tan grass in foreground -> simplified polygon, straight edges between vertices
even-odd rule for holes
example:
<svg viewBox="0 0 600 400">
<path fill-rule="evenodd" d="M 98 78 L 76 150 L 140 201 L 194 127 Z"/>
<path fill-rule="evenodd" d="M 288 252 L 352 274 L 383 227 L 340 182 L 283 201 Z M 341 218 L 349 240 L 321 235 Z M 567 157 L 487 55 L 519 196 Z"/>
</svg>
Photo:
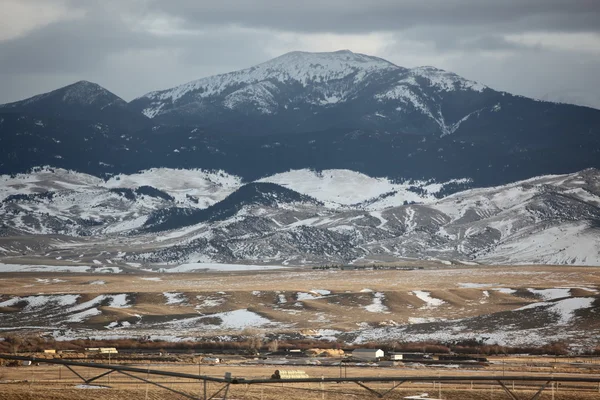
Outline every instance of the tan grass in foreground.
<svg viewBox="0 0 600 400">
<path fill-rule="evenodd" d="M 5 294 L 20 295 L 32 293 L 80 293 L 83 289 L 86 293 L 127 292 L 155 293 L 169 291 L 227 291 L 278 290 L 283 291 L 308 290 L 318 287 L 329 288 L 338 291 L 358 291 L 366 287 L 375 290 L 407 291 L 414 290 L 440 290 L 459 289 L 459 283 L 492 284 L 515 288 L 573 286 L 600 286 L 600 267 L 548 266 L 478 266 L 476 267 L 444 267 L 410 271 L 386 270 L 362 271 L 327 271 L 306 269 L 242 272 L 233 273 L 217 272 L 186 274 L 126 274 L 118 275 L 51 273 L 4 273 L 0 282 L 0 293 Z M 64 280 L 50 285 L 38 282 L 34 279 L 49 277 Z M 98 280 L 106 281 L 104 285 L 90 285 L 89 283 Z M 150 281 L 146 278 L 157 278 L 161 281 Z"/>
<path fill-rule="evenodd" d="M 87 400 L 92 399 L 109 400 L 154 399 L 159 400 L 182 399 L 182 397 L 121 375 L 117 374 L 102 378 L 95 384 L 100 385 L 112 385 L 111 389 L 76 389 L 75 386 L 81 382 L 65 368 L 54 365 L 42 365 L 29 367 L 5 368 L 0 369 L 0 374 L 4 374 L 3 380 L 20 381 L 27 380 L 28 382 L 0 384 L 0 400 L 44 399 L 53 400 Z M 320 385 L 316 383 L 291 385 L 274 382 L 269 384 L 252 386 L 242 385 L 231 385 L 229 399 L 269 400 L 282 399 L 352 399 L 375 398 L 370 394 L 352 383 Z M 347 376 L 392 376 L 405 375 L 412 376 L 465 375 L 467 380 L 469 374 L 495 375 L 505 380 L 508 386 L 512 387 L 510 375 L 536 375 L 523 365 L 520 371 L 505 373 L 498 371 L 450 371 L 442 369 L 370 368 L 350 368 Z M 230 365 L 210 366 L 204 365 L 199 372 L 198 365 L 165 364 L 150 366 L 155 369 L 203 374 L 222 377 L 225 372 L 231 372 L 233 376 L 256 377 L 267 377 L 278 366 L 240 366 Z M 450 400 L 510 399 L 499 386 L 486 383 L 475 385 L 472 390 L 469 384 L 460 386 L 444 382 L 441 388 L 442 398 Z M 589 384 L 558 386 L 554 394 L 555 400 L 596 399 L 600 397 L 597 386 Z M 400 399 L 409 395 L 428 393 L 433 397 L 438 395 L 440 388 L 432 383 L 412 383 L 408 382 L 390 394 L 389 399 Z M 196 396 L 203 395 L 203 387 L 201 383 L 188 380 L 175 380 L 167 377 L 150 377 L 154 381 Z M 338 368 L 314 367 L 302 367 L 310 376 L 338 377 L 339 372 Z M 531 397 L 535 391 L 533 387 L 520 389 L 517 383 L 517 395 Z M 77 371 L 87 378 L 93 376 L 103 371 L 77 368 Z M 381 392 L 391 388 L 392 382 L 368 385 Z M 210 382 L 208 392 L 213 393 L 223 385 Z M 548 388 L 540 399 L 551 399 L 551 388 Z"/>
</svg>

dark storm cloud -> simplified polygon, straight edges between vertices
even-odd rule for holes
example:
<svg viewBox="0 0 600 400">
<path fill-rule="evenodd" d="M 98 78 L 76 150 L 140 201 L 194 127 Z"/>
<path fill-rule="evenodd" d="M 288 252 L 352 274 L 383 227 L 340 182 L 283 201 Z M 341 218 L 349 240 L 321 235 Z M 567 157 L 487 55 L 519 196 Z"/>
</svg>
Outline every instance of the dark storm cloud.
<svg viewBox="0 0 600 400">
<path fill-rule="evenodd" d="M 95 81 L 127 99 L 210 75 L 248 67 L 291 50 L 326 51 L 344 48 L 379 56 L 406 67 L 426 64 L 448 69 L 496 88 L 531 96 L 539 96 L 554 90 L 574 88 L 594 92 L 600 91 L 594 71 L 600 67 L 600 0 L 307 0 L 302 1 L 262 0 L 1 0 L 5 20 L 15 10 L 11 32 L 4 28 L 0 13 L 0 103 L 19 99 L 56 88 L 81 79 Z M 44 23 L 44 16 L 54 6 L 58 11 Z M 38 12 L 43 4 L 45 13 Z M 27 5 L 31 16 L 27 19 Z"/>
<path fill-rule="evenodd" d="M 28 72 L 37 73 L 49 71 L 66 72 L 75 72 L 84 71 L 93 67 L 104 60 L 107 54 L 129 48 L 145 48 L 153 45 L 147 36 L 131 32 L 121 21 L 108 19 L 106 15 L 101 17 L 96 16 L 92 18 L 86 18 L 78 20 L 56 22 L 32 31 L 27 35 L 0 42 L 0 63 L 3 73 L 24 73 Z"/>
<path fill-rule="evenodd" d="M 503 0 L 493 1 L 471 0 L 352 0 L 315 0 L 293 1 L 267 0 L 248 1 L 226 0 L 215 1 L 179 0 L 149 0 L 148 8 L 180 18 L 190 26 L 219 23 L 297 32 L 312 32 L 362 33 L 377 31 L 397 31 L 419 26 L 476 26 L 498 31 L 517 30 L 570 31 L 574 32 L 589 31 L 600 32 L 600 3 L 596 0 Z"/>
</svg>

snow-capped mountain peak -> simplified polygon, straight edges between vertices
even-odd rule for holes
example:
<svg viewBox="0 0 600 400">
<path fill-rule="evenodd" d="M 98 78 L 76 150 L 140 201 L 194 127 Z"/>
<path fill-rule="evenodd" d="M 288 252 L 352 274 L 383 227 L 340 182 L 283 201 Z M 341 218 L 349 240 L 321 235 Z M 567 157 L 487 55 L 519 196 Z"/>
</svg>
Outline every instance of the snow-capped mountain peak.
<svg viewBox="0 0 600 400">
<path fill-rule="evenodd" d="M 271 77 L 275 76 L 283 81 L 292 79 L 305 85 L 312 81 L 321 83 L 332 80 L 341 79 L 356 73 L 367 73 L 379 70 L 396 70 L 401 68 L 383 59 L 358 53 L 354 53 L 348 50 L 343 50 L 334 52 L 311 53 L 298 51 L 287 53 L 250 69 L 252 72 L 259 71 L 266 73 Z"/>
<path fill-rule="evenodd" d="M 290 52 L 255 66 L 238 71 L 204 78 L 186 83 L 171 89 L 151 92 L 139 98 L 145 98 L 176 101 L 191 92 L 198 91 L 197 96 L 203 98 L 218 94 L 224 91 L 229 87 L 241 84 L 252 84 L 268 80 L 273 81 L 284 82 L 292 80 L 305 85 L 312 81 L 321 82 L 343 78 L 362 71 L 366 73 L 376 70 L 392 70 L 401 68 L 383 59 L 352 52 L 347 50 L 316 53 L 298 51 Z"/>
<path fill-rule="evenodd" d="M 219 104 L 228 109 L 250 108 L 262 114 L 269 114 L 282 107 L 299 100 L 306 104 L 333 104 L 347 99 L 355 84 L 359 84 L 372 75 L 406 70 L 380 58 L 352 52 L 348 50 L 343 51 L 315 53 L 297 51 L 288 53 L 247 69 L 200 79 L 166 90 L 152 92 L 132 101 L 134 105 L 141 105 L 140 111 L 151 118 L 185 107 L 187 114 L 192 109 L 203 110 L 208 103 L 212 106 Z"/>
<path fill-rule="evenodd" d="M 146 124 L 147 119 L 137 111 L 133 111 L 128 108 L 128 103 L 113 93 L 98 84 L 83 80 L 74 83 L 46 93 L 41 94 L 16 102 L 0 105 L 0 111 L 37 117 L 50 117 L 68 120 L 85 121 L 92 121 L 96 123 L 116 125 L 124 129 L 138 129 Z"/>
<path fill-rule="evenodd" d="M 66 86 L 47 93 L 40 94 L 20 101 L 0 105 L 0 108 L 11 109 L 17 109 L 35 106 L 41 102 L 51 101 L 55 104 L 58 103 L 85 106 L 93 105 L 103 107 L 111 104 L 118 103 L 124 106 L 126 102 L 117 96 L 101 86 L 92 82 L 82 80 Z"/>
<path fill-rule="evenodd" d="M 90 104 L 100 101 L 104 101 L 104 98 L 111 97 L 116 97 L 112 101 L 122 100 L 116 96 L 101 86 L 95 83 L 83 80 L 82 80 L 63 88 L 63 101 L 67 103 Z"/>
<path fill-rule="evenodd" d="M 151 118 L 158 118 L 161 123 L 222 124 L 223 119 L 234 121 L 241 115 L 259 118 L 274 116 L 281 118 L 283 125 L 274 124 L 272 133 L 284 131 L 312 129 L 313 119 L 319 120 L 319 114 L 324 112 L 347 116 L 343 123 L 356 127 L 373 128 L 374 122 L 377 129 L 387 129 L 423 132 L 422 124 L 432 127 L 432 133 L 444 136 L 452 133 L 459 127 L 462 120 L 478 110 L 491 107 L 495 104 L 484 104 L 476 99 L 456 108 L 451 115 L 446 115 L 441 105 L 455 94 L 475 96 L 488 88 L 450 72 L 428 66 L 407 69 L 380 58 L 344 50 L 333 52 L 290 52 L 247 69 L 200 79 L 166 90 L 152 92 L 133 101 L 131 107 Z"/>
</svg>

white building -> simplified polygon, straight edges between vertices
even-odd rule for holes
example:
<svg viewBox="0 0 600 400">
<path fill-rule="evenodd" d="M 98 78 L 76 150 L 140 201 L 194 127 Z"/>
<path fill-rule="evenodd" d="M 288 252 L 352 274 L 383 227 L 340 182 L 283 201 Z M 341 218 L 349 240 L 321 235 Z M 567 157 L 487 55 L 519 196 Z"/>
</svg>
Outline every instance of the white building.
<svg viewBox="0 0 600 400">
<path fill-rule="evenodd" d="M 355 358 L 365 360 L 375 360 L 384 357 L 384 351 L 380 349 L 356 349 L 352 351 L 352 357 Z"/>
</svg>

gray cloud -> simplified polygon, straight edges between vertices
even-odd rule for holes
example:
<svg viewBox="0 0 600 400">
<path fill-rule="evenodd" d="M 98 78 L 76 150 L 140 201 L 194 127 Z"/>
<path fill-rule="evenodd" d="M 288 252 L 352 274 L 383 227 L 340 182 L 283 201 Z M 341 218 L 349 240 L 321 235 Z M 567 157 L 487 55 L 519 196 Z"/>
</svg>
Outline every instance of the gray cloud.
<svg viewBox="0 0 600 400">
<path fill-rule="evenodd" d="M 306 0 L 299 2 L 283 2 L 276 0 L 239 1 L 233 0 L 222 0 L 216 2 L 189 0 L 149 0 L 148 8 L 180 18 L 190 26 L 220 23 L 298 32 L 319 32 L 360 33 L 378 31 L 396 31 L 418 26 L 476 26 L 494 30 L 525 30 L 600 31 L 600 3 L 593 0 L 512 0 L 494 1 L 468 0 L 378 0 L 355 0 L 351 2 L 344 0 Z"/>
<path fill-rule="evenodd" d="M 32 19 L 15 25 L 13 33 L 0 30 L 0 102 L 12 101 L 59 87 L 80 79 L 95 81 L 128 100 L 150 91 L 173 86 L 201 77 L 247 67 L 292 50 L 327 51 L 345 48 L 382 57 L 403 66 L 432 65 L 455 72 L 495 88 L 535 97 L 554 92 L 569 91 L 600 93 L 596 73 L 600 66 L 600 2 L 592 0 L 507 0 L 491 2 L 476 0 L 354 0 L 306 0 L 302 2 L 286 2 L 275 0 L 234 1 L 170 0 L 44 0 L 19 0 L 19 19 L 30 4 Z M 32 13 L 43 3 L 48 14 L 54 4 L 57 9 L 47 21 Z"/>
</svg>

